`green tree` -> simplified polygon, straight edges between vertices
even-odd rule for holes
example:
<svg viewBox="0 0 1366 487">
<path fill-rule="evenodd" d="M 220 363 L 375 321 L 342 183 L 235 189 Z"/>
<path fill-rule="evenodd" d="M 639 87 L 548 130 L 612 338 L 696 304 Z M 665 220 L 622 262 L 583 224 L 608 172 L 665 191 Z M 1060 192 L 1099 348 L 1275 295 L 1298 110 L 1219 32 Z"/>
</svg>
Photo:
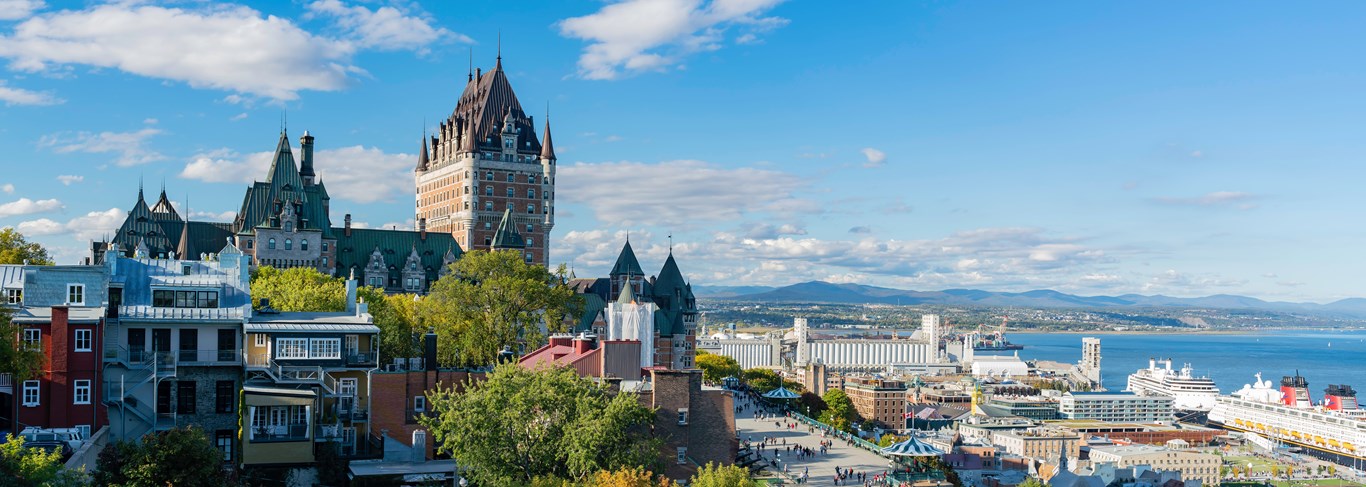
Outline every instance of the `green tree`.
<svg viewBox="0 0 1366 487">
<path fill-rule="evenodd" d="M 26 346 L 21 339 L 22 334 L 21 327 L 13 323 L 11 319 L 11 310 L 7 308 L 0 308 L 0 373 L 8 373 L 16 380 L 20 381 L 32 379 L 42 372 L 46 364 L 46 357 L 41 349 Z"/>
<path fill-rule="evenodd" d="M 743 371 L 743 378 L 750 387 L 761 394 L 777 388 L 781 384 L 781 379 L 776 372 L 770 369 L 758 368 L 751 368 Z"/>
<path fill-rule="evenodd" d="M 438 449 L 469 469 L 468 474 L 475 484 L 496 486 L 525 485 L 537 479 L 551 478 L 581 480 L 598 471 L 656 464 L 661 443 L 648 432 L 656 413 L 641 405 L 632 393 L 614 394 L 605 387 L 566 368 L 543 368 L 531 371 L 515 364 L 503 364 L 496 367 L 483 382 L 470 382 L 463 391 L 439 388 L 428 393 L 434 415 L 419 417 L 419 422 L 429 430 Z"/>
<path fill-rule="evenodd" d="M 698 368 L 702 369 L 704 380 L 714 383 L 719 383 L 723 379 L 727 377 L 738 377 L 741 372 L 741 368 L 737 361 L 732 357 L 708 353 L 700 350 L 696 354 L 695 363 Z"/>
<path fill-rule="evenodd" d="M 708 463 L 697 471 L 688 484 L 693 487 L 751 487 L 757 484 L 750 478 L 748 470 L 742 467 L 721 465 L 712 463 Z"/>
<path fill-rule="evenodd" d="M 299 267 L 281 270 L 268 266 L 262 266 L 253 271 L 251 282 L 251 293 L 254 309 L 261 309 L 261 299 L 268 299 L 272 308 L 281 311 L 290 311 L 335 312 L 345 310 L 345 285 L 342 279 L 328 276 L 315 269 Z"/>
<path fill-rule="evenodd" d="M 53 261 L 45 248 L 37 243 L 28 241 L 26 237 L 12 227 L 0 228 L 0 264 L 53 265 Z"/>
<path fill-rule="evenodd" d="M 381 288 L 363 287 L 358 290 L 358 296 L 366 303 L 374 323 L 380 330 L 380 353 L 382 362 L 387 362 L 392 358 L 408 358 L 421 356 L 420 336 L 426 329 L 419 329 L 417 322 L 417 313 L 421 298 L 412 294 L 386 295 Z"/>
<path fill-rule="evenodd" d="M 25 438 L 7 435 L 5 443 L 0 445 L 0 484 L 24 487 L 31 486 L 77 486 L 86 484 L 86 475 L 82 472 L 63 469 L 61 453 L 56 451 L 48 452 L 40 448 L 24 447 Z"/>
<path fill-rule="evenodd" d="M 819 418 L 822 413 L 828 408 L 823 399 L 818 395 L 812 392 L 807 391 L 801 393 L 798 403 L 798 411 L 810 418 Z"/>
<path fill-rule="evenodd" d="M 178 428 L 146 435 L 138 442 L 118 442 L 107 445 L 98 457 L 94 480 L 97 486 L 146 486 L 215 487 L 228 485 L 222 471 L 222 453 L 211 445 L 204 433 L 196 428 Z"/>
<path fill-rule="evenodd" d="M 851 425 L 859 417 L 851 401 L 844 391 L 837 389 L 830 389 L 821 397 L 827 406 L 827 410 L 822 413 L 819 420 L 824 423 L 842 431 L 851 431 Z"/>
<path fill-rule="evenodd" d="M 528 349 L 541 345 L 543 340 L 542 325 L 550 332 L 565 331 L 565 316 L 580 316 L 583 302 L 565 283 L 563 266 L 553 275 L 545 267 L 526 263 L 520 253 L 497 251 L 470 251 L 451 266 L 451 273 L 435 282 L 418 308 L 418 319 L 435 330 L 438 335 L 438 362 L 446 366 L 485 366 L 495 362 L 502 348 L 524 346 Z"/>
<path fill-rule="evenodd" d="M 1019 487 L 1047 487 L 1047 485 L 1038 479 L 1033 477 L 1029 477 L 1016 486 Z"/>
</svg>

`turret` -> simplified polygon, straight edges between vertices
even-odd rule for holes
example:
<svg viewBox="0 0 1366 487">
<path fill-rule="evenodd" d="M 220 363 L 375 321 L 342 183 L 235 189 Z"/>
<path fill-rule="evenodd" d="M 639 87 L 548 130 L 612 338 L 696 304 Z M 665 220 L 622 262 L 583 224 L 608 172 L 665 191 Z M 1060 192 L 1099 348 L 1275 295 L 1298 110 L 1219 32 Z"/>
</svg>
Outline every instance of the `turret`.
<svg viewBox="0 0 1366 487">
<path fill-rule="evenodd" d="M 418 162 L 416 167 L 416 171 L 419 172 L 425 171 L 429 168 L 430 160 L 428 144 L 426 135 L 423 135 L 420 152 L 418 158 Z"/>
<path fill-rule="evenodd" d="M 305 186 L 310 186 L 315 183 L 316 177 L 313 164 L 314 142 L 314 137 L 310 135 L 306 130 L 300 138 L 301 154 L 301 163 L 300 176 L 303 181 Z"/>
</svg>

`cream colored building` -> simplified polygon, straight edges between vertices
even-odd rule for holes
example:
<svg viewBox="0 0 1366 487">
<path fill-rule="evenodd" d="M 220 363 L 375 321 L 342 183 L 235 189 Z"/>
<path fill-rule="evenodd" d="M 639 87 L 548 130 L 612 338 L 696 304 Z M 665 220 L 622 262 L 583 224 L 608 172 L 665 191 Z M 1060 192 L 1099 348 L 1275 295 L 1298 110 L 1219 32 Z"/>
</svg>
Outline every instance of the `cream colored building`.
<svg viewBox="0 0 1366 487">
<path fill-rule="evenodd" d="M 847 378 L 844 383 L 844 390 L 861 417 L 868 421 L 876 422 L 884 428 L 897 429 L 904 429 L 906 424 L 906 385 L 903 381 L 888 380 L 876 378 Z"/>
<path fill-rule="evenodd" d="M 1069 459 L 1077 459 L 1080 454 L 1080 436 L 1073 433 L 1064 431 L 1032 429 L 1033 430 L 1005 431 L 993 433 L 991 442 L 1009 454 L 1048 461 L 1056 461 L 1061 451 L 1066 451 Z"/>
<path fill-rule="evenodd" d="M 1133 445 L 1131 446 L 1099 446 L 1091 448 L 1090 459 L 1093 464 L 1112 463 L 1119 467 L 1130 467 L 1138 465 L 1147 465 L 1156 470 L 1179 471 L 1185 480 L 1199 479 L 1205 485 L 1217 485 L 1220 481 L 1220 471 L 1221 461 L 1219 456 L 1212 454 L 1173 450 L 1151 445 Z"/>
</svg>

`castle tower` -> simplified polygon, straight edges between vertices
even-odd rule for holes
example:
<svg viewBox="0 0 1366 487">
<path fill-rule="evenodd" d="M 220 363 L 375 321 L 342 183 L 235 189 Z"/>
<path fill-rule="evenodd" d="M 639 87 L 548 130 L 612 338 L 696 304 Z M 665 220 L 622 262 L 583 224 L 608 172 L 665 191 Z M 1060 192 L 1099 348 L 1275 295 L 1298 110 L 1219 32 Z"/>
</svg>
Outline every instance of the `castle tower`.
<svg viewBox="0 0 1366 487">
<path fill-rule="evenodd" d="M 525 113 L 503 70 L 500 59 L 491 72 L 472 72 L 452 114 L 439 123 L 436 135 L 425 137 L 415 170 L 416 198 L 415 220 L 427 219 L 429 231 L 451 233 L 462 249 L 492 249 L 503 215 L 510 215 L 509 223 L 524 240 L 523 253 L 530 262 L 545 265 L 548 260 L 548 239 L 554 224 L 555 155 L 550 140 L 548 120 L 545 125 L 545 139 L 539 139 L 534 129 L 534 119 Z"/>
</svg>

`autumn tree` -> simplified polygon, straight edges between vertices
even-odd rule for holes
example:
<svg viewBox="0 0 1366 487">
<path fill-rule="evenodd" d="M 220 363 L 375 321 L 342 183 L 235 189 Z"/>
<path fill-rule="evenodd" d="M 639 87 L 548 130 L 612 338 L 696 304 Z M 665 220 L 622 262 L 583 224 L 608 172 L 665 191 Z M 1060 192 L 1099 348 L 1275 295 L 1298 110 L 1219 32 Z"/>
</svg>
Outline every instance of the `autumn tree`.
<svg viewBox="0 0 1366 487">
<path fill-rule="evenodd" d="M 28 241 L 24 235 L 11 227 L 0 228 L 0 264 L 13 264 L 50 265 L 54 263 L 46 249 L 38 243 Z"/>
<path fill-rule="evenodd" d="M 269 266 L 261 266 L 252 272 L 251 283 L 251 295 L 254 309 L 261 309 L 262 299 L 268 299 L 271 308 L 281 311 L 337 312 L 345 310 L 345 287 L 342 279 L 329 276 L 313 268 L 299 267 L 280 270 Z"/>
<path fill-rule="evenodd" d="M 30 347 L 23 343 L 21 327 L 11 322 L 12 311 L 7 308 L 0 307 L 0 373 L 10 374 L 14 379 L 19 381 L 31 379 L 38 376 L 44 369 L 46 362 L 46 357 L 40 348 Z"/>
<path fill-rule="evenodd" d="M 519 252 L 487 251 L 472 251 L 465 254 L 451 266 L 451 272 L 434 283 L 418 309 L 418 319 L 435 330 L 438 335 L 438 360 L 442 365 L 479 367 L 494 363 L 505 346 L 514 349 L 538 347 L 544 340 L 544 332 L 565 332 L 565 317 L 581 315 L 582 301 L 565 283 L 563 265 L 555 275 L 542 266 L 526 263 Z"/>
<path fill-rule="evenodd" d="M 379 341 L 380 356 L 384 362 L 394 358 L 403 358 L 420 357 L 422 353 L 420 339 L 426 329 L 418 325 L 417 314 L 421 298 L 412 294 L 386 295 L 381 288 L 363 287 L 358 290 L 358 296 L 365 302 L 376 326 L 380 328 Z"/>
<path fill-rule="evenodd" d="M 658 463 L 660 442 L 650 436 L 649 428 L 655 416 L 653 411 L 641 405 L 632 393 L 612 393 L 606 386 L 580 376 L 568 368 L 544 368 L 529 370 L 515 364 L 503 364 L 494 368 L 484 381 L 469 383 L 462 392 L 438 387 L 427 394 L 434 412 L 418 419 L 430 431 L 438 451 L 449 455 L 468 470 L 469 477 L 477 485 L 503 486 L 536 484 L 548 486 L 547 479 L 585 480 L 600 470 L 614 470 Z"/>
<path fill-rule="evenodd" d="M 719 383 L 723 379 L 727 377 L 738 377 L 741 372 L 741 368 L 737 361 L 732 357 L 721 355 L 708 353 L 704 351 L 698 350 L 695 359 L 696 366 L 702 370 L 704 380 L 713 383 Z"/>
<path fill-rule="evenodd" d="M 688 484 L 693 487 L 751 487 L 757 484 L 750 478 L 748 470 L 738 466 L 709 463 L 700 468 Z"/>
<path fill-rule="evenodd" d="M 1047 485 L 1038 479 L 1033 477 L 1029 477 L 1020 483 L 1017 487 L 1048 487 Z"/>
</svg>

